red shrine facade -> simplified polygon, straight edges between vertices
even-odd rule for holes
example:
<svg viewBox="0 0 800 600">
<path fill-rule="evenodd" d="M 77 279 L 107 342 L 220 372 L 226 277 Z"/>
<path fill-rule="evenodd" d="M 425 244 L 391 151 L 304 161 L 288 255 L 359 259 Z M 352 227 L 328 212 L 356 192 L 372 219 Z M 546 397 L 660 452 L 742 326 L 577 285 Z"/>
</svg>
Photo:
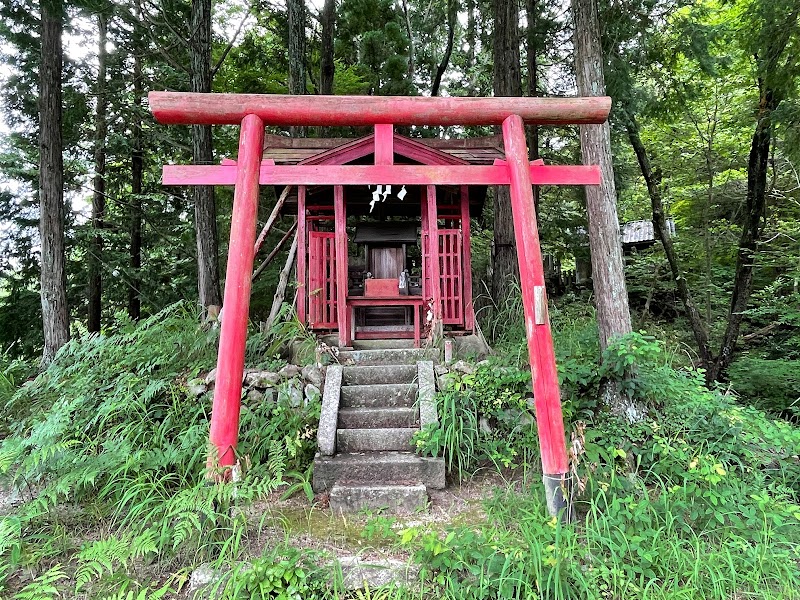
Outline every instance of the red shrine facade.
<svg viewBox="0 0 800 600">
<path fill-rule="evenodd" d="M 284 207 L 284 212 L 298 215 L 297 295 L 296 304 L 298 319 L 316 333 L 338 332 L 340 346 L 350 346 L 354 339 L 413 338 L 417 347 L 421 339 L 445 331 L 451 336 L 474 332 L 475 322 L 472 293 L 470 218 L 480 216 L 488 186 L 446 185 L 298 186 Z M 440 167 L 493 164 L 504 159 L 501 136 L 463 140 L 414 139 L 395 133 L 391 125 L 378 125 L 374 134 L 357 139 L 319 139 L 266 136 L 263 158 L 277 165 L 428 165 Z M 336 253 L 337 205 L 341 228 L 347 232 L 347 252 Z M 344 306 L 342 321 L 338 308 Z"/>
</svg>

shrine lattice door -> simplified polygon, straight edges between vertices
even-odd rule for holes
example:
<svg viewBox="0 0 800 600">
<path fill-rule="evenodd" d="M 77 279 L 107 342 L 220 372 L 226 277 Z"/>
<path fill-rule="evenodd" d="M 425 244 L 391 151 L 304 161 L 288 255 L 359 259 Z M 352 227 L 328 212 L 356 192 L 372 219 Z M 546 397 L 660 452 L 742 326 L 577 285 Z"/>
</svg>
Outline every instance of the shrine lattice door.
<svg viewBox="0 0 800 600">
<path fill-rule="evenodd" d="M 462 233 L 460 229 L 439 229 L 439 253 L 441 284 L 442 314 L 444 324 L 461 326 L 464 324 L 462 254 Z"/>
<path fill-rule="evenodd" d="M 335 234 L 331 232 L 309 231 L 308 288 L 308 304 L 309 324 L 311 328 L 320 329 L 338 329 L 337 312 L 337 301 L 335 247 Z"/>
<path fill-rule="evenodd" d="M 438 229 L 439 254 L 440 294 L 442 305 L 442 324 L 464 326 L 463 271 L 463 254 L 462 233 L 460 229 Z M 431 270 L 430 262 L 431 258 L 429 234 L 424 232 L 422 237 L 423 255 L 423 276 L 426 290 L 430 290 L 432 285 Z"/>
</svg>

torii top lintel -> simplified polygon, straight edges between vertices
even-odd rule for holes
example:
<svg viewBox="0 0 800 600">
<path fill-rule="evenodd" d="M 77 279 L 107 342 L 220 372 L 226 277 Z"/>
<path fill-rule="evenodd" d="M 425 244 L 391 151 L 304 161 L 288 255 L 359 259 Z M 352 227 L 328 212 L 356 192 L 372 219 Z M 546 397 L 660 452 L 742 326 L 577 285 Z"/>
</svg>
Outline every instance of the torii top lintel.
<svg viewBox="0 0 800 600">
<path fill-rule="evenodd" d="M 282 126 L 366 126 L 379 124 L 444 126 L 451 125 L 501 125 L 506 118 L 518 114 L 526 124 L 544 125 L 600 124 L 607 120 L 612 100 L 608 97 L 541 98 L 503 97 L 480 98 L 470 97 L 438 97 L 275 95 L 174 92 L 150 92 L 148 98 L 151 111 L 159 122 L 167 124 L 222 125 L 238 125 L 247 114 L 257 115 L 265 125 Z"/>
</svg>

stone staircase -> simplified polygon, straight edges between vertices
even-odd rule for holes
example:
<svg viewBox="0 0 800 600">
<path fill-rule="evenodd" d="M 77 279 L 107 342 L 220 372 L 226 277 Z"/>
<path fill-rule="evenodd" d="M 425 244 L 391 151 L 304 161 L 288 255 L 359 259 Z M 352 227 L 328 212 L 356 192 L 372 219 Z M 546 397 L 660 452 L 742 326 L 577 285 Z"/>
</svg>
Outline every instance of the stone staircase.
<svg viewBox="0 0 800 600">
<path fill-rule="evenodd" d="M 318 438 L 320 451 L 314 461 L 313 486 L 316 493 L 329 493 L 331 509 L 337 512 L 357 512 L 365 509 L 410 512 L 423 510 L 427 507 L 429 489 L 440 489 L 445 487 L 444 460 L 420 457 L 413 453 L 411 441 L 414 433 L 427 423 L 437 421 L 434 397 L 435 390 L 433 360 L 438 358 L 435 351 L 401 347 L 401 339 L 392 341 L 361 343 L 368 347 L 339 352 L 340 365 L 328 366 Z"/>
</svg>

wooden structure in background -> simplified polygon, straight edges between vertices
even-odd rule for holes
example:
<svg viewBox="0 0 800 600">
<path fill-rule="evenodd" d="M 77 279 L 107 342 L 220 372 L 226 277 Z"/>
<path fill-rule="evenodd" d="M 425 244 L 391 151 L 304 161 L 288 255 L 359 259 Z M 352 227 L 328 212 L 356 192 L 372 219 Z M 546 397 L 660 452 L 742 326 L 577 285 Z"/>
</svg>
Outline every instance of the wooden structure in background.
<svg viewBox="0 0 800 600">
<path fill-rule="evenodd" d="M 551 513 L 563 506 L 560 488 L 569 473 L 556 367 L 548 315 L 542 260 L 531 185 L 598 185 L 601 171 L 595 166 L 546 166 L 539 161 L 529 164 L 524 123 L 560 125 L 604 123 L 610 109 L 610 98 L 474 98 L 338 96 L 286 96 L 150 92 L 150 110 L 161 123 L 206 125 L 236 124 L 241 126 L 238 160 L 217 166 L 164 166 L 164 185 L 235 185 L 235 190 L 217 374 L 210 436 L 217 453 L 209 457 L 209 465 L 226 467 L 235 464 L 242 377 L 249 303 L 259 185 L 298 186 L 296 205 L 299 243 L 298 268 L 301 287 L 314 288 L 298 295 L 298 315 L 316 329 L 338 329 L 340 346 L 349 346 L 353 332 L 353 310 L 361 306 L 410 305 L 415 312 L 415 338 L 419 340 L 419 306 L 429 303 L 433 326 L 460 326 L 466 330 L 471 322 L 469 221 L 472 189 L 490 185 L 510 185 L 523 302 L 545 487 Z M 408 217 L 420 219 L 422 294 L 371 297 L 350 293 L 347 219 L 368 214 L 356 190 L 385 185 L 405 186 L 416 195 L 399 202 Z M 416 140 L 395 134 L 393 125 L 501 125 L 505 159 L 476 165 Z M 305 126 L 374 126 L 373 135 L 340 144 L 292 164 L 264 156 L 264 125 Z"/>
</svg>

